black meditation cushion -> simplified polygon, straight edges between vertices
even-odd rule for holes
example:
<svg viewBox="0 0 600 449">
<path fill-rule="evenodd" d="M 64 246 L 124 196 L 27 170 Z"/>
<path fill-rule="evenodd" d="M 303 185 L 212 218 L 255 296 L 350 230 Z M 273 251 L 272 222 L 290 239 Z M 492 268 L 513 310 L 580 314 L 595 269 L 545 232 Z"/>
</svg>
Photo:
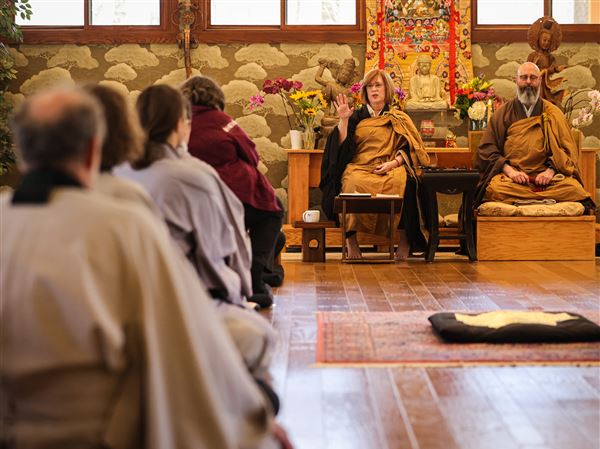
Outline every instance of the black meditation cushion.
<svg viewBox="0 0 600 449">
<path fill-rule="evenodd" d="M 437 334 L 446 341 L 453 342 L 529 343 L 536 342 L 543 343 L 600 341 L 600 326 L 578 314 L 569 312 L 513 311 L 495 311 L 475 314 L 465 313 L 436 313 L 428 318 Z"/>
</svg>

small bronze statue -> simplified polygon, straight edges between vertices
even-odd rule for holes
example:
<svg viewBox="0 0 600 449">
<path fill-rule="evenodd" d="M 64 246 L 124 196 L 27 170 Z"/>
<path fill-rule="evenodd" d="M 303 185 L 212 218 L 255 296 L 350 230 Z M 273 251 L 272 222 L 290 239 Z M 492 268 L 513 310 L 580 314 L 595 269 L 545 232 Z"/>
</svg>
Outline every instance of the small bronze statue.
<svg viewBox="0 0 600 449">
<path fill-rule="evenodd" d="M 339 119 L 336 115 L 335 109 L 333 106 L 333 102 L 340 93 L 350 97 L 350 93 L 349 89 L 358 77 L 355 60 L 352 58 L 348 58 L 341 64 L 329 60 L 323 59 L 319 59 L 319 68 L 315 76 L 315 81 L 325 87 L 322 90 L 323 96 L 329 105 L 325 115 L 321 118 L 321 125 L 319 133 L 319 139 L 317 143 L 317 148 L 323 149 L 328 136 L 337 124 Z M 327 67 L 330 70 L 334 81 L 328 81 L 323 78 L 324 71 Z"/>
</svg>

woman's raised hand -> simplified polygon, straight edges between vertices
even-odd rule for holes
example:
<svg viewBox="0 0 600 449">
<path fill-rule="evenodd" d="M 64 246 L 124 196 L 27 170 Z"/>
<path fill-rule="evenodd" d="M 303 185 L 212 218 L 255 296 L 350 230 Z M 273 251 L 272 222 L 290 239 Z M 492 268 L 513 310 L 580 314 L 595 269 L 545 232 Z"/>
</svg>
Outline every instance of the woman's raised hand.
<svg viewBox="0 0 600 449">
<path fill-rule="evenodd" d="M 337 98 L 333 102 L 337 112 L 341 120 L 348 120 L 354 111 L 354 107 L 349 107 L 348 100 L 345 94 L 338 94 Z"/>
</svg>

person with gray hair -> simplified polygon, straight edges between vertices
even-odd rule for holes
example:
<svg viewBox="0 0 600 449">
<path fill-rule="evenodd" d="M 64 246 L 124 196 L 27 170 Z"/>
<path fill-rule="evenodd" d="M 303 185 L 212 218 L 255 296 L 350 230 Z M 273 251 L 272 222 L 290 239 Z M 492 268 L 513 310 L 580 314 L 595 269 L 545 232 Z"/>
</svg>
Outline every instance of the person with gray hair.
<svg viewBox="0 0 600 449">
<path fill-rule="evenodd" d="M 280 427 L 273 420 L 269 405 L 251 378 L 196 274 L 181 254 L 174 250 L 166 230 L 145 207 L 118 201 L 91 190 L 99 165 L 105 123 L 99 106 L 90 95 L 77 89 L 40 93 L 27 99 L 11 123 L 25 176 L 15 192 L 0 194 L 1 227 L 0 282 L 2 289 L 0 363 L 0 447 L 37 449 L 48 448 L 100 448 L 115 449 L 256 448 L 291 447 Z"/>
<path fill-rule="evenodd" d="M 494 201 L 512 204 L 516 201 L 545 200 L 557 202 L 565 201 L 582 202 L 586 208 L 594 208 L 594 204 L 589 194 L 583 187 L 579 169 L 577 165 L 577 147 L 566 119 L 561 110 L 548 101 L 540 98 L 541 71 L 533 62 L 526 62 L 518 68 L 516 79 L 517 89 L 516 98 L 506 103 L 495 112 L 488 127 L 482 137 L 475 158 L 476 165 L 482 175 L 476 194 L 476 204 L 486 201 Z"/>
</svg>

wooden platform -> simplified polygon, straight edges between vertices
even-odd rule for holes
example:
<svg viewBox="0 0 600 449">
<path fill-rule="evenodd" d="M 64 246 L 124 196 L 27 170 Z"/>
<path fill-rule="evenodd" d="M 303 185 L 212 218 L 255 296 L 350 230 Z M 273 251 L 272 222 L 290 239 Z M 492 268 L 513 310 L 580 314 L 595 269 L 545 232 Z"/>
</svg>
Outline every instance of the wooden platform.
<svg viewBox="0 0 600 449">
<path fill-rule="evenodd" d="M 477 256 L 479 261 L 507 260 L 593 260 L 595 256 L 595 216 L 588 215 L 577 217 L 487 217 L 481 216 L 477 217 Z"/>
</svg>

